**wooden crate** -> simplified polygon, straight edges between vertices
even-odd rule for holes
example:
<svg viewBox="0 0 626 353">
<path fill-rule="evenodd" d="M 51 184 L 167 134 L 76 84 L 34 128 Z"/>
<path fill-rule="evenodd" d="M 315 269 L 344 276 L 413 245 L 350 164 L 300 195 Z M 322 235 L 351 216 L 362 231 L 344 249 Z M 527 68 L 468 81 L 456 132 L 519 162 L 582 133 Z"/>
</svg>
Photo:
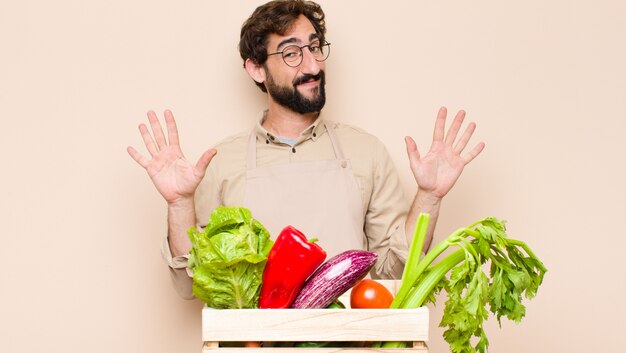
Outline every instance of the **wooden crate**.
<svg viewBox="0 0 626 353">
<path fill-rule="evenodd" d="M 362 352 L 372 353 L 377 352 L 428 352 L 427 346 L 429 323 L 429 310 L 425 307 L 414 309 L 257 309 L 217 310 L 205 307 L 202 312 L 202 324 L 203 352 L 222 351 L 226 352 L 241 351 L 242 347 L 219 347 L 220 343 L 253 341 L 272 342 L 325 341 L 341 342 L 412 341 L 412 348 L 389 349 L 361 347 L 339 348 L 288 348 L 282 347 L 244 348 L 247 353 L 264 353 L 298 351 L 314 353 L 347 352 L 353 353 Z M 380 281 L 393 292 L 397 290 L 398 281 Z M 342 296 L 342 303 L 349 305 L 349 292 Z"/>
</svg>

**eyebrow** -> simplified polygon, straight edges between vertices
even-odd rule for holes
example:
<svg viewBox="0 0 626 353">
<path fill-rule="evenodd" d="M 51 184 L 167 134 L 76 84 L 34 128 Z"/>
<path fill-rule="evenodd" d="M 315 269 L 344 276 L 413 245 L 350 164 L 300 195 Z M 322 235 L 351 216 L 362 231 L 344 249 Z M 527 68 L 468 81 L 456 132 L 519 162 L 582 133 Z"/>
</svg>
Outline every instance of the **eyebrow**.
<svg viewBox="0 0 626 353">
<path fill-rule="evenodd" d="M 287 44 L 296 43 L 298 42 L 298 39 L 294 37 L 290 37 L 292 38 L 288 38 L 280 42 L 279 43 L 276 48 L 278 50 L 282 49 L 280 48 Z"/>
<path fill-rule="evenodd" d="M 299 41 L 300 40 L 294 37 L 290 37 L 278 43 L 277 47 L 277 50 L 280 50 L 283 46 L 287 44 L 298 43 Z M 317 33 L 312 33 L 309 37 L 309 42 L 311 42 L 315 40 L 319 40 L 321 36 Z"/>
</svg>

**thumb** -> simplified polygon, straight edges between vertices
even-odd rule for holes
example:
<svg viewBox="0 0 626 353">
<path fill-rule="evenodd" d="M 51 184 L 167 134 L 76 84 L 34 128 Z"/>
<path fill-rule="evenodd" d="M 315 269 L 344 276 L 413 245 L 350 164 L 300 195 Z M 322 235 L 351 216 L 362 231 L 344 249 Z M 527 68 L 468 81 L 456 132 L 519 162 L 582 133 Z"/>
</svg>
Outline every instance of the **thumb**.
<svg viewBox="0 0 626 353">
<path fill-rule="evenodd" d="M 415 142 L 410 136 L 406 136 L 405 139 L 407 153 L 409 160 L 412 164 L 420 160 L 420 154 L 418 150 L 417 146 Z"/>
<path fill-rule="evenodd" d="M 202 175 L 204 175 L 208 166 L 210 162 L 217 153 L 217 150 L 212 148 L 204 152 L 196 164 L 196 169 L 202 173 Z"/>
</svg>

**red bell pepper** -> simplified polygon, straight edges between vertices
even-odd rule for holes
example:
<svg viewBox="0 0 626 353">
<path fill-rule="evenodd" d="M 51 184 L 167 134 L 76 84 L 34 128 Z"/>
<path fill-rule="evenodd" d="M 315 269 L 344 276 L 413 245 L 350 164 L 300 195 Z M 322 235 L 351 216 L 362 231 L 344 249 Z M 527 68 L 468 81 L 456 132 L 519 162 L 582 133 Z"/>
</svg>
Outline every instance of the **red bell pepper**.
<svg viewBox="0 0 626 353">
<path fill-rule="evenodd" d="M 263 275 L 263 279 L 259 301 L 259 308 L 289 308 L 307 279 L 323 262 L 327 255 L 324 249 L 312 241 L 307 240 L 304 234 L 292 226 L 287 226 L 281 231 L 269 253 Z"/>
</svg>

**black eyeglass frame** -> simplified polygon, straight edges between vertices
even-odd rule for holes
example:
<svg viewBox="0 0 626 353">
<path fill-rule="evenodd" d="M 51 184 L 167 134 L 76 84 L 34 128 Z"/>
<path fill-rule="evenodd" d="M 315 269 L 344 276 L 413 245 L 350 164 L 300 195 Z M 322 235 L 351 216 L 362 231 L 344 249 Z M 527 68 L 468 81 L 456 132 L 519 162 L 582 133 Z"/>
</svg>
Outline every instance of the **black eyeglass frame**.
<svg viewBox="0 0 626 353">
<path fill-rule="evenodd" d="M 319 62 L 323 62 L 323 61 L 327 60 L 330 54 L 330 45 L 332 44 L 326 41 L 318 45 L 312 43 L 307 45 L 299 46 L 294 44 L 286 47 L 281 51 L 279 51 L 267 54 L 267 57 L 280 54 L 285 64 L 291 67 L 298 67 L 302 62 L 304 55 L 303 49 L 307 47 L 312 54 L 311 47 L 316 47 L 321 50 L 325 47 L 328 47 L 328 53 L 325 58 L 319 60 L 313 55 L 314 59 Z M 288 63 L 284 55 L 283 56 L 284 51 L 291 47 L 295 47 L 299 48 L 301 54 L 300 59 L 295 65 L 292 63 Z"/>
</svg>

